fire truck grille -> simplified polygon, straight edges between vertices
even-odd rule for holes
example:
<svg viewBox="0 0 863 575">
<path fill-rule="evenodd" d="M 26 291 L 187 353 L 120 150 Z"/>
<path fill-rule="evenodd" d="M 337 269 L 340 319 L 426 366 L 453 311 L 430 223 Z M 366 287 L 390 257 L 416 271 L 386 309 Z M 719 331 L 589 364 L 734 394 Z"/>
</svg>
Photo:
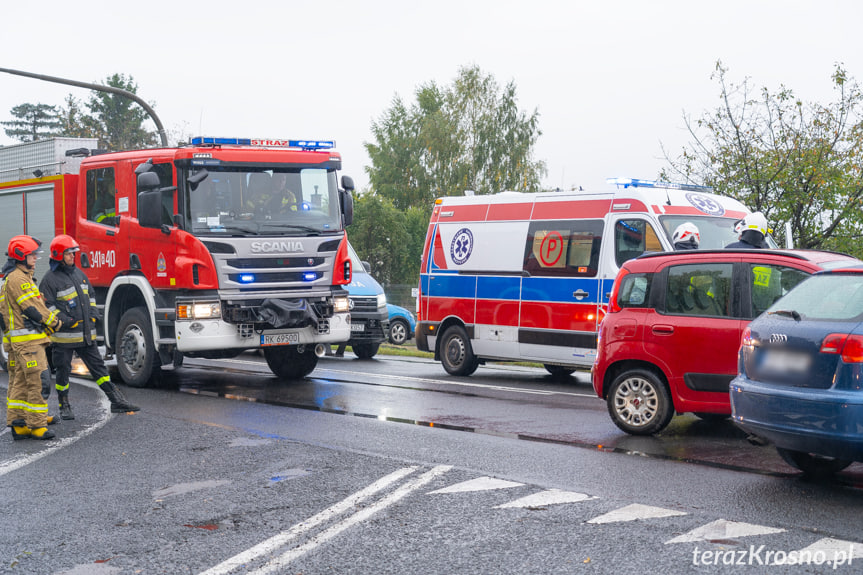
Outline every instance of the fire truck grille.
<svg viewBox="0 0 863 575">
<path fill-rule="evenodd" d="M 223 304 L 223 318 L 227 323 L 236 324 L 253 325 L 255 330 L 268 329 L 272 327 L 266 322 L 261 319 L 260 311 L 263 300 L 255 300 L 238 304 Z M 329 333 L 329 327 L 328 318 L 332 317 L 334 312 L 332 304 L 325 302 L 314 302 L 310 304 L 314 311 L 318 319 L 318 329 L 319 333 Z M 324 331 L 320 331 L 325 323 Z"/>
</svg>

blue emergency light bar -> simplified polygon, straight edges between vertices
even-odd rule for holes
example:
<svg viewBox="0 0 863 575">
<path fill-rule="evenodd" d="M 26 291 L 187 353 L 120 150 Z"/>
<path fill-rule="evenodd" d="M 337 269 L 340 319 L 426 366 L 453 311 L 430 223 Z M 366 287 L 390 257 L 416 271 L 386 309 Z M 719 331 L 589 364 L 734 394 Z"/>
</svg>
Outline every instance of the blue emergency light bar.
<svg viewBox="0 0 863 575">
<path fill-rule="evenodd" d="M 690 184 L 681 184 L 659 181 L 628 178 L 607 178 L 607 184 L 615 185 L 619 188 L 625 189 L 629 187 L 657 188 L 676 189 L 690 191 L 712 192 L 714 188 L 707 186 L 701 186 Z"/>
<path fill-rule="evenodd" d="M 293 140 L 271 139 L 241 138 L 196 137 L 191 139 L 191 144 L 196 146 L 205 145 L 223 145 L 246 146 L 268 147 L 291 148 L 298 148 L 304 150 L 313 150 L 332 149 L 336 146 L 334 141 L 314 140 Z"/>
</svg>

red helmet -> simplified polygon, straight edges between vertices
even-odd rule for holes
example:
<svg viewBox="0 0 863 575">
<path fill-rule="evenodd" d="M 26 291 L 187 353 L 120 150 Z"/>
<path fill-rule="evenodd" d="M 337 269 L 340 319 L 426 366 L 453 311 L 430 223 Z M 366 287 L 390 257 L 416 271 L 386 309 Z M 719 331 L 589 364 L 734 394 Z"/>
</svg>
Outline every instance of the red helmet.
<svg viewBox="0 0 863 575">
<path fill-rule="evenodd" d="M 38 239 L 25 235 L 20 235 L 12 237 L 8 245 L 7 254 L 9 258 L 19 261 L 25 261 L 27 255 L 44 253 L 41 247 L 41 243 Z"/>
<path fill-rule="evenodd" d="M 50 258 L 53 260 L 62 261 L 64 256 L 65 252 L 69 251 L 76 252 L 80 250 L 80 247 L 77 241 L 72 237 L 68 235 L 59 235 L 53 239 L 50 245 Z"/>
</svg>

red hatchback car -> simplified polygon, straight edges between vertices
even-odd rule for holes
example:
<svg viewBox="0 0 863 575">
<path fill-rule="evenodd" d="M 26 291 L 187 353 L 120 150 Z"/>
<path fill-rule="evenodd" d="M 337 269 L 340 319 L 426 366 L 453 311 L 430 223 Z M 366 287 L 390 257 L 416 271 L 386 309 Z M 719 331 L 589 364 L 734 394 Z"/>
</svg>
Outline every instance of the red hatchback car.
<svg viewBox="0 0 863 575">
<path fill-rule="evenodd" d="M 636 435 L 654 434 L 665 428 L 675 413 L 693 412 L 704 419 L 730 416 L 729 384 L 737 373 L 737 359 L 742 333 L 748 323 L 809 275 L 817 271 L 858 264 L 859 260 L 843 254 L 804 250 L 733 250 L 705 251 L 694 250 L 649 254 L 627 261 L 621 268 L 614 284 L 607 314 L 600 327 L 596 358 L 592 371 L 593 386 L 597 394 L 606 400 L 609 413 L 615 424 L 625 432 Z"/>
</svg>

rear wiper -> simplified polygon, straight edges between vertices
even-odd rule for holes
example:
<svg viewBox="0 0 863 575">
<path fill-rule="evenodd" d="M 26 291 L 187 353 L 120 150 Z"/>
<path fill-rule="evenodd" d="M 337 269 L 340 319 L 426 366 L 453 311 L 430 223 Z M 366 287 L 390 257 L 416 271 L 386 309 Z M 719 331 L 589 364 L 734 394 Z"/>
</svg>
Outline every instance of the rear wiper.
<svg viewBox="0 0 863 575">
<path fill-rule="evenodd" d="M 768 312 L 768 315 L 782 315 L 790 317 L 797 321 L 801 321 L 801 315 L 795 310 L 777 310 L 775 311 Z"/>
</svg>

